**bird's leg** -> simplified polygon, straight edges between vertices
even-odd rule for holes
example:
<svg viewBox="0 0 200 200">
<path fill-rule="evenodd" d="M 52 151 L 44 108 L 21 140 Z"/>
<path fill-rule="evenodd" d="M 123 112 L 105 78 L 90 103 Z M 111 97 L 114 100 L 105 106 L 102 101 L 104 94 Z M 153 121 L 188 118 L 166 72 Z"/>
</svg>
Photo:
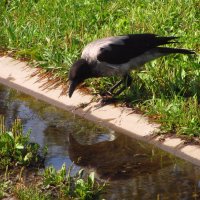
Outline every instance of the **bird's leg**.
<svg viewBox="0 0 200 200">
<path fill-rule="evenodd" d="M 123 79 L 116 83 L 107 93 L 111 94 L 113 96 L 108 97 L 110 96 L 104 96 L 101 102 L 103 106 L 104 105 L 105 105 L 109 103 L 114 103 L 117 99 L 114 97 L 122 93 L 125 89 L 131 85 L 132 81 L 132 77 L 128 74 L 124 76 Z M 113 93 L 113 89 L 114 90 L 121 84 L 124 83 L 124 86 L 115 93 Z"/>
<path fill-rule="evenodd" d="M 101 95 L 103 96 L 107 96 L 107 95 L 111 97 L 113 96 L 113 92 L 117 87 L 123 83 L 124 79 L 122 79 L 119 81 L 107 91 Z"/>
<path fill-rule="evenodd" d="M 125 89 L 131 85 L 132 81 L 132 77 L 128 74 L 126 75 L 125 75 L 123 79 L 122 79 L 120 84 L 117 83 L 116 86 L 117 84 L 120 85 L 124 80 L 125 85 L 119 90 L 115 93 L 114 92 L 113 97 L 118 95 L 122 93 Z"/>
<path fill-rule="evenodd" d="M 132 77 L 128 74 L 124 76 L 123 79 L 116 83 L 107 93 L 108 94 L 112 96 L 102 96 L 103 98 L 101 102 L 103 106 L 104 105 L 105 105 L 109 103 L 114 103 L 117 99 L 114 97 L 122 93 L 125 89 L 131 85 L 132 81 Z M 124 83 L 124 86 L 115 93 L 112 92 L 121 84 Z"/>
<path fill-rule="evenodd" d="M 112 94 L 115 89 L 121 84 L 123 83 L 123 79 L 122 79 L 119 81 L 113 86 L 109 89 L 108 93 Z"/>
</svg>

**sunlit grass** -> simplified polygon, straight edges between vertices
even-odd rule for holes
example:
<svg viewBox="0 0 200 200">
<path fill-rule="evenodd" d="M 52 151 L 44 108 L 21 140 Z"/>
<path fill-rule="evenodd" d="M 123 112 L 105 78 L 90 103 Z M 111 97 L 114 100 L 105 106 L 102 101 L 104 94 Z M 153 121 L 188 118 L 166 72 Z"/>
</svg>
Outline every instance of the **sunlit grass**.
<svg viewBox="0 0 200 200">
<path fill-rule="evenodd" d="M 174 99 L 167 99 L 164 97 L 147 101 L 144 104 L 144 109 L 146 109 L 146 113 L 151 116 L 155 118 L 156 118 L 156 120 L 162 124 L 161 130 L 164 132 L 172 133 L 183 134 L 190 136 L 199 136 L 200 132 L 200 105 L 198 104 L 197 97 L 195 96 L 188 99 L 187 100 L 182 97 L 178 96 L 174 96 Z"/>
<path fill-rule="evenodd" d="M 0 44 L 1 48 L 8 48 L 17 57 L 27 58 L 31 60 L 35 60 L 34 65 L 42 67 L 46 70 L 52 70 L 56 76 L 60 77 L 65 81 L 72 62 L 80 56 L 81 50 L 87 43 L 95 39 L 113 35 L 120 35 L 130 33 L 144 33 L 149 32 L 159 34 L 165 36 L 180 36 L 180 43 L 171 46 L 193 49 L 198 55 L 200 48 L 200 4 L 198 0 L 174 0 L 158 1 L 140 0 L 136 1 L 128 0 L 119 0 L 115 1 L 101 0 L 82 0 L 78 1 L 66 0 L 54 0 L 50 1 L 44 0 L 16 0 L 10 1 L 2 0 L 0 3 Z M 156 99 L 163 101 L 163 98 L 173 104 L 175 98 L 179 96 L 178 100 L 180 104 L 188 105 L 193 97 L 200 103 L 200 59 L 199 55 L 193 56 L 175 55 L 162 58 L 145 65 L 142 71 L 132 74 L 134 79 L 133 85 L 130 90 L 126 92 L 126 97 L 121 96 L 122 99 L 126 98 L 134 106 L 139 103 L 146 105 L 146 110 L 152 111 Z M 86 83 L 95 91 L 103 90 L 109 85 L 114 82 L 115 78 L 95 80 Z M 184 123 L 178 124 L 174 123 L 174 127 L 188 127 L 190 117 L 185 116 Z M 163 108 L 159 110 L 164 122 L 172 119 L 167 115 L 162 113 L 165 108 L 164 101 L 163 104 Z M 197 113 L 199 108 L 192 104 L 189 108 Z M 188 134 L 182 129 L 180 129 L 179 134 Z M 199 135 L 196 131 L 189 134 Z M 198 114 L 194 117 L 200 120 Z M 148 104 L 144 103 L 148 100 Z"/>
</svg>

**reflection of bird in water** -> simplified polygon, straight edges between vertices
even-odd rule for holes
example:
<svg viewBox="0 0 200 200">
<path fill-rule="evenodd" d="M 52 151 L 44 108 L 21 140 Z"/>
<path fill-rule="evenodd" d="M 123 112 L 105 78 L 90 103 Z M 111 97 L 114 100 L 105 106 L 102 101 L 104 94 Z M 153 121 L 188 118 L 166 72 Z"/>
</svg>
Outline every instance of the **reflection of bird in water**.
<svg viewBox="0 0 200 200">
<path fill-rule="evenodd" d="M 165 47 L 161 47 L 159 46 L 172 43 L 176 43 L 175 39 L 178 37 L 160 37 L 154 34 L 131 34 L 127 35 L 105 38 L 94 41 L 90 43 L 84 48 L 80 59 L 75 62 L 74 63 L 71 68 L 69 74 L 70 85 L 69 90 L 69 97 L 71 97 L 74 91 L 79 84 L 83 83 L 85 79 L 96 77 L 104 77 L 119 76 L 123 79 L 115 85 L 109 90 L 108 94 L 113 96 L 118 95 L 129 86 L 131 85 L 132 81 L 130 74 L 130 70 L 138 69 L 146 63 L 160 57 L 175 53 L 184 54 L 194 54 L 194 52 L 186 49 L 182 49 Z M 120 84 L 124 83 L 124 87 L 114 93 L 114 91 Z"/>
<path fill-rule="evenodd" d="M 115 140 L 111 141 L 105 141 L 97 143 L 91 145 L 79 144 L 71 133 L 69 136 L 69 155 L 70 159 L 80 166 L 94 169 L 100 178 L 105 179 L 113 179 L 111 180 L 120 179 L 125 179 L 130 178 L 139 174 L 147 173 L 160 169 L 161 167 L 159 164 L 160 156 L 156 154 L 153 160 L 151 154 L 151 149 L 145 148 L 145 146 L 141 147 L 139 143 L 135 142 L 127 136 L 122 135 L 118 136 Z"/>
</svg>

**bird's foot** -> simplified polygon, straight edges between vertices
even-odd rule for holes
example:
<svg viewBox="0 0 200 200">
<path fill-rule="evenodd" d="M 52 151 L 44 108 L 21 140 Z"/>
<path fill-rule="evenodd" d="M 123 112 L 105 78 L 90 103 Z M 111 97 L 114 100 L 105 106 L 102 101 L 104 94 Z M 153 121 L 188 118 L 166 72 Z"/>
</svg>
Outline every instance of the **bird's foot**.
<svg viewBox="0 0 200 200">
<path fill-rule="evenodd" d="M 113 94 L 109 91 L 105 91 L 107 92 L 101 92 L 99 95 L 103 98 L 109 98 L 113 97 Z"/>
<path fill-rule="evenodd" d="M 117 103 L 118 101 L 118 99 L 114 97 L 105 97 L 101 99 L 101 105 L 104 105 L 102 106 L 107 105 L 113 103 Z"/>
<path fill-rule="evenodd" d="M 101 100 L 100 100 L 102 105 L 105 105 L 113 103 L 116 103 L 120 100 L 116 97 L 118 96 L 114 93 L 110 92 L 110 90 L 105 92 L 104 92 L 100 94 L 101 98 Z"/>
</svg>

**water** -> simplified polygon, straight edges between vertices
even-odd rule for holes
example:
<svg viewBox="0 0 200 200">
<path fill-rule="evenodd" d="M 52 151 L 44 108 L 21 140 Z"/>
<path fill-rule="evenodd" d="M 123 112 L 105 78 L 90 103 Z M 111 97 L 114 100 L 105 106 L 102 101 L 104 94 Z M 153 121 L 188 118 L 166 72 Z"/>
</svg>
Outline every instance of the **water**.
<svg viewBox="0 0 200 200">
<path fill-rule="evenodd" d="M 45 166 L 53 165 L 58 170 L 64 162 L 68 167 L 75 163 L 75 167 L 72 173 L 75 173 L 82 167 L 88 171 L 95 171 L 97 177 L 109 181 L 109 185 L 102 197 L 109 200 L 129 200 L 170 199 L 179 199 L 183 200 L 196 199 L 200 199 L 200 168 L 158 149 L 153 146 L 129 137 L 121 133 L 102 127 L 72 114 L 59 109 L 2 85 L 0 85 L 0 113 L 6 117 L 6 123 L 9 127 L 15 118 L 21 118 L 24 126 L 24 131 L 32 130 L 31 140 L 38 143 L 42 146 L 47 144 L 48 148 L 48 155 Z"/>
</svg>

